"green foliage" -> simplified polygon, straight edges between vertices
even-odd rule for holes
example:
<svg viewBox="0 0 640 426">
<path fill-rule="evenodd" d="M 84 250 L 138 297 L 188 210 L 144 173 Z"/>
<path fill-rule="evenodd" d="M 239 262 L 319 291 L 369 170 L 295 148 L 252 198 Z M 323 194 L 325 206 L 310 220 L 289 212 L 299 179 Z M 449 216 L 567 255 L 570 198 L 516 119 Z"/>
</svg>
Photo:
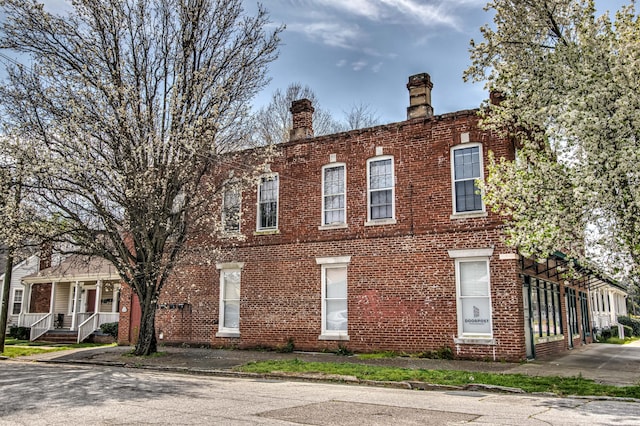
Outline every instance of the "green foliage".
<svg viewBox="0 0 640 426">
<path fill-rule="evenodd" d="M 502 101 L 483 109 L 483 126 L 513 140 L 518 149 L 517 160 L 493 158 L 483 190 L 487 205 L 504 215 L 507 223 L 508 242 L 526 255 L 535 258 L 544 258 L 558 250 L 583 263 L 585 254 L 596 256 L 609 272 L 640 284 L 640 194 L 638 190 L 640 153 L 640 119 L 640 92 L 636 84 L 640 79 L 640 25 L 633 1 L 616 12 L 614 19 L 608 12 L 598 17 L 592 0 L 548 0 L 520 2 L 509 0 L 491 0 L 487 7 L 494 17 L 494 24 L 482 28 L 483 41 L 471 44 L 472 66 L 465 72 L 465 79 L 485 82 L 487 88 L 500 93 Z"/>
<path fill-rule="evenodd" d="M 353 351 L 349 350 L 344 344 L 340 343 L 339 345 L 338 343 L 338 348 L 333 352 L 337 355 L 344 356 L 349 356 L 353 355 Z"/>
<path fill-rule="evenodd" d="M 348 363 L 332 363 L 306 362 L 296 359 L 295 360 L 254 362 L 235 368 L 240 371 L 259 373 L 285 372 L 302 373 L 318 373 L 330 376 L 351 376 L 363 380 L 386 381 L 417 381 L 443 385 L 462 386 L 473 383 L 520 388 L 527 392 L 549 392 L 560 395 L 603 395 L 621 397 L 640 398 L 640 386 L 619 387 L 599 384 L 591 380 L 580 377 L 558 377 L 530 376 L 518 374 L 502 374 L 448 370 L 431 370 L 385 367 Z"/>
<path fill-rule="evenodd" d="M 277 352 L 284 353 L 291 353 L 295 350 L 295 346 L 294 341 L 292 337 L 288 337 L 286 344 L 277 348 Z"/>
<path fill-rule="evenodd" d="M 618 320 L 619 323 L 632 328 L 632 332 L 628 336 L 639 336 L 640 338 L 640 320 L 626 316 L 619 316 L 617 320 Z M 625 330 L 625 336 L 627 336 L 626 332 Z"/>
<path fill-rule="evenodd" d="M 632 327 L 631 327 L 627 325 L 623 325 L 624 334 L 625 338 L 634 336 Z"/>
<path fill-rule="evenodd" d="M 12 326 L 9 329 L 9 336 L 14 338 L 18 340 L 26 340 L 28 341 L 30 337 L 30 328 L 28 327 Z"/>
<path fill-rule="evenodd" d="M 400 356 L 399 354 L 394 351 L 382 351 L 384 352 L 367 353 L 363 354 L 359 354 L 356 356 L 360 359 L 379 359 L 392 358 Z"/>
<path fill-rule="evenodd" d="M 114 322 L 110 323 L 105 323 L 100 325 L 100 328 L 102 332 L 111 336 L 115 339 L 119 338 L 118 337 L 118 322 Z"/>
<path fill-rule="evenodd" d="M 454 355 L 452 349 L 449 347 L 444 346 L 436 350 L 426 351 L 419 354 L 418 355 L 419 358 L 438 359 L 445 359 L 450 360 L 454 359 Z"/>
</svg>

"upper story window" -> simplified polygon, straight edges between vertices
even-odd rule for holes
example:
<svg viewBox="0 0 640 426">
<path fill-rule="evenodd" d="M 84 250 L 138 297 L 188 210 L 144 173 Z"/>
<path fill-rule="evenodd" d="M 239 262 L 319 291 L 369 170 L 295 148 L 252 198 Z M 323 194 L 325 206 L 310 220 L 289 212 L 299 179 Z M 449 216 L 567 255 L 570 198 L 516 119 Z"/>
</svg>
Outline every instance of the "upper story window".
<svg viewBox="0 0 640 426">
<path fill-rule="evenodd" d="M 266 230 L 277 230 L 278 224 L 278 207 L 279 181 L 277 173 L 261 177 L 258 190 L 258 204 L 257 227 L 257 231 Z"/>
<path fill-rule="evenodd" d="M 225 189 L 223 196 L 222 215 L 222 219 L 223 231 L 231 233 L 236 232 L 236 233 L 240 231 L 241 194 L 240 188 L 234 186 L 230 186 Z"/>
<path fill-rule="evenodd" d="M 394 172 L 393 157 L 389 156 L 377 157 L 367 161 L 368 193 L 368 220 L 367 224 L 386 223 L 395 223 L 395 205 Z"/>
<path fill-rule="evenodd" d="M 453 148 L 452 153 L 453 196 L 454 209 L 454 213 L 484 212 L 484 208 L 479 189 L 476 184 L 476 179 L 481 179 L 483 175 L 482 157 L 481 144 L 465 144 L 458 147 Z"/>
<path fill-rule="evenodd" d="M 340 225 L 346 223 L 346 168 L 344 164 L 332 164 L 323 167 L 322 172 L 322 225 Z"/>
</svg>

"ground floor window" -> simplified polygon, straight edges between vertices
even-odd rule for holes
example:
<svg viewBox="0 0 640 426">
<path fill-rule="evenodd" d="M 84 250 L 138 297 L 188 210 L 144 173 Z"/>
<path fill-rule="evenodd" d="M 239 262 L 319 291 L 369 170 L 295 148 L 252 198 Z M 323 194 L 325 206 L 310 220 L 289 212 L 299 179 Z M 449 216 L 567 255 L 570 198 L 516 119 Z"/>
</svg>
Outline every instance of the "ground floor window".
<svg viewBox="0 0 640 426">
<path fill-rule="evenodd" d="M 316 262 L 321 266 L 322 323 L 321 330 L 321 338 L 326 339 L 335 339 L 342 340 L 348 338 L 348 304 L 347 267 L 350 260 L 350 256 L 342 257 L 316 258 Z"/>
<path fill-rule="evenodd" d="M 22 308 L 23 298 L 23 289 L 14 289 L 12 306 L 12 310 L 11 311 L 13 315 L 16 315 L 20 314 Z"/>
<path fill-rule="evenodd" d="M 485 336 L 492 336 L 491 311 L 490 284 L 489 279 L 489 264 L 488 259 L 458 259 L 456 262 L 456 276 L 458 295 L 458 306 L 459 332 L 460 336 L 472 336 L 476 335 Z"/>
<path fill-rule="evenodd" d="M 588 297 L 587 293 L 579 291 L 578 297 L 579 296 L 582 315 L 582 324 L 585 335 L 585 337 L 590 335 L 590 322 L 591 324 L 589 312 Z"/>
<path fill-rule="evenodd" d="M 568 329 L 572 335 L 577 335 L 579 334 L 577 314 L 577 310 L 576 308 L 577 302 L 576 297 L 576 293 L 575 289 L 568 288 L 566 289 L 567 303 Z"/>
<path fill-rule="evenodd" d="M 535 338 L 541 338 L 550 336 L 563 335 L 563 330 L 562 328 L 559 284 L 549 282 L 525 276 L 525 280 L 529 282 L 530 292 L 530 301 L 532 330 Z"/>
<path fill-rule="evenodd" d="M 217 336 L 220 337 L 239 335 L 240 329 L 240 292 L 241 272 L 243 267 L 243 263 L 223 263 L 216 265 L 220 272 L 220 291 L 219 314 L 219 328 Z"/>
</svg>

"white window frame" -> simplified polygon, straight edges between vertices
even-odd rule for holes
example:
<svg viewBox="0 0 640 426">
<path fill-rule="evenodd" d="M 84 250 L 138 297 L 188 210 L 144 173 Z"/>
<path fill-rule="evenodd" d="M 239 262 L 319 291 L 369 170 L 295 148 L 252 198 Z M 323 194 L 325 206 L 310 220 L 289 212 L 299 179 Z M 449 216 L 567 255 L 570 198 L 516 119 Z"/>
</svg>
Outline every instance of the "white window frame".
<svg viewBox="0 0 640 426">
<path fill-rule="evenodd" d="M 491 292 L 491 287 L 490 258 L 493 253 L 493 248 L 483 248 L 479 249 L 448 250 L 449 256 L 455 260 L 456 301 L 457 313 L 458 337 L 453 339 L 456 344 L 483 344 L 494 345 L 495 341 L 493 337 L 493 310 Z M 477 262 L 479 261 L 485 262 L 487 269 L 487 296 L 482 296 L 488 298 L 489 312 L 489 333 L 464 333 L 464 325 L 460 277 L 460 264 L 467 262 Z"/>
<path fill-rule="evenodd" d="M 348 308 L 347 311 L 347 330 L 327 330 L 326 326 L 327 320 L 327 313 L 326 304 L 327 300 L 326 293 L 326 271 L 329 269 L 345 269 L 346 274 L 345 283 L 346 300 L 348 306 L 348 266 L 351 260 L 351 256 L 344 256 L 340 257 L 328 257 L 316 258 L 316 263 L 321 266 L 321 333 L 318 340 L 342 340 L 347 341 L 349 340 L 348 329 Z"/>
<path fill-rule="evenodd" d="M 260 176 L 258 184 L 257 200 L 256 232 L 277 232 L 279 224 L 279 183 L 280 181 L 278 173 L 271 173 L 267 174 L 264 174 Z M 274 177 L 276 180 L 276 185 L 275 192 L 276 190 L 275 204 L 276 202 L 275 224 L 274 226 L 262 227 L 261 224 L 261 195 L 263 180 L 266 179 L 273 179 Z"/>
<path fill-rule="evenodd" d="M 240 311 L 238 311 L 238 328 L 224 327 L 225 310 L 226 308 L 225 301 L 229 300 L 225 296 L 225 273 L 230 272 L 236 272 L 239 274 L 240 286 L 240 292 L 242 287 L 241 282 L 242 271 L 244 267 L 244 262 L 234 262 L 232 263 L 217 263 L 216 266 L 219 272 L 219 308 L 218 331 L 215 337 L 240 337 L 240 328 L 239 324 L 240 320 Z M 238 307 L 240 307 L 240 299 L 238 299 Z"/>
<path fill-rule="evenodd" d="M 484 164 L 483 147 L 481 143 L 463 143 L 455 146 L 451 148 L 450 153 L 451 181 L 452 205 L 452 209 L 453 213 L 451 217 L 454 218 L 481 217 L 487 216 L 485 204 L 482 199 L 482 195 L 480 195 L 481 199 L 481 208 L 482 209 L 458 212 L 456 204 L 456 189 L 455 168 L 455 152 L 462 149 L 478 147 L 479 163 L 479 171 L 480 177 L 474 178 L 474 182 L 477 179 L 484 180 Z M 467 181 L 471 179 L 463 179 Z"/>
<path fill-rule="evenodd" d="M 318 229 L 328 229 L 343 228 L 347 227 L 347 178 L 346 163 L 330 163 L 322 167 L 322 180 L 321 184 L 322 186 L 321 191 L 322 195 L 321 204 L 321 225 Z M 335 196 L 337 195 L 342 195 L 344 199 L 343 216 L 343 222 L 338 222 L 326 223 L 325 221 L 327 209 L 325 202 L 327 196 Z M 325 173 L 327 169 L 334 168 L 338 168 L 339 166 L 343 171 L 343 192 L 336 194 L 325 194 Z"/>
<path fill-rule="evenodd" d="M 385 155 L 383 156 L 378 156 L 368 159 L 366 163 L 367 191 L 367 221 L 365 222 L 365 226 L 381 225 L 392 224 L 396 224 L 395 205 L 395 186 L 396 182 L 395 173 L 394 157 L 390 155 Z M 390 218 L 386 218 L 372 219 L 371 214 L 371 195 L 373 191 L 385 191 L 387 190 L 391 190 L 391 206 L 392 214 Z M 371 189 L 371 165 L 373 163 L 386 160 L 391 160 L 391 164 L 392 186 L 390 187 Z"/>
<path fill-rule="evenodd" d="M 12 292 L 11 302 L 10 309 L 10 314 L 8 315 L 18 315 L 22 312 L 24 301 L 24 296 L 25 292 L 24 289 L 20 288 L 14 288 Z M 20 312 L 17 313 L 19 314 L 14 314 L 14 310 L 16 302 L 16 294 L 18 291 L 21 292 L 20 302 Z"/>
<path fill-rule="evenodd" d="M 241 231 L 242 198 L 242 192 L 240 187 L 234 182 L 229 182 L 225 184 L 222 196 L 221 223 L 223 233 L 228 234 L 239 234 Z M 229 192 L 237 192 L 238 196 L 238 215 L 236 219 L 238 223 L 237 228 L 233 229 L 227 229 L 227 224 L 226 207 L 227 193 Z"/>
</svg>

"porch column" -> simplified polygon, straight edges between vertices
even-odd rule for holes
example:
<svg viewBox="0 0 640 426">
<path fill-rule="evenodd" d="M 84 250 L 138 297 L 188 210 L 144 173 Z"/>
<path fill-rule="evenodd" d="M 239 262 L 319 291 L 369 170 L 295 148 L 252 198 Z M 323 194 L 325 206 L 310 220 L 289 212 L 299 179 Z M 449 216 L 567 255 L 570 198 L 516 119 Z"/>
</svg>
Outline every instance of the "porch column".
<svg viewBox="0 0 640 426">
<path fill-rule="evenodd" d="M 22 303 L 20 315 L 24 314 L 29 313 L 30 309 L 31 287 L 33 285 L 25 283 L 21 283 L 24 288 L 23 293 L 23 303 Z"/>
<path fill-rule="evenodd" d="M 57 282 L 53 281 L 51 284 L 50 305 L 49 310 L 49 324 L 48 328 L 52 330 L 55 326 L 55 304 L 57 288 Z"/>
<path fill-rule="evenodd" d="M 74 288 L 74 295 L 72 303 L 72 317 L 71 326 L 70 330 L 75 330 L 76 326 L 78 309 L 80 302 L 79 304 L 80 296 L 80 283 L 79 281 L 75 281 Z"/>
<path fill-rule="evenodd" d="M 118 302 L 117 304 L 119 292 L 120 291 L 119 284 L 114 284 L 113 286 L 112 299 L 112 308 L 111 312 L 113 313 L 117 313 L 118 311 Z"/>
<path fill-rule="evenodd" d="M 102 284 L 103 284 L 102 280 L 98 280 L 96 283 L 96 294 L 94 304 L 94 314 L 100 312 L 100 308 L 102 296 Z"/>
<path fill-rule="evenodd" d="M 21 282 L 23 289 L 23 300 L 18 318 L 18 326 L 27 326 L 24 322 L 24 314 L 29 313 L 30 304 L 31 284 L 26 284 L 28 283 Z M 7 309 L 9 309 L 9 304 L 7 304 Z"/>
<path fill-rule="evenodd" d="M 608 297 L 610 310 L 609 311 L 611 322 L 611 324 L 617 324 L 616 307 L 615 301 L 614 299 L 614 295 L 612 291 L 608 291 Z"/>
</svg>

